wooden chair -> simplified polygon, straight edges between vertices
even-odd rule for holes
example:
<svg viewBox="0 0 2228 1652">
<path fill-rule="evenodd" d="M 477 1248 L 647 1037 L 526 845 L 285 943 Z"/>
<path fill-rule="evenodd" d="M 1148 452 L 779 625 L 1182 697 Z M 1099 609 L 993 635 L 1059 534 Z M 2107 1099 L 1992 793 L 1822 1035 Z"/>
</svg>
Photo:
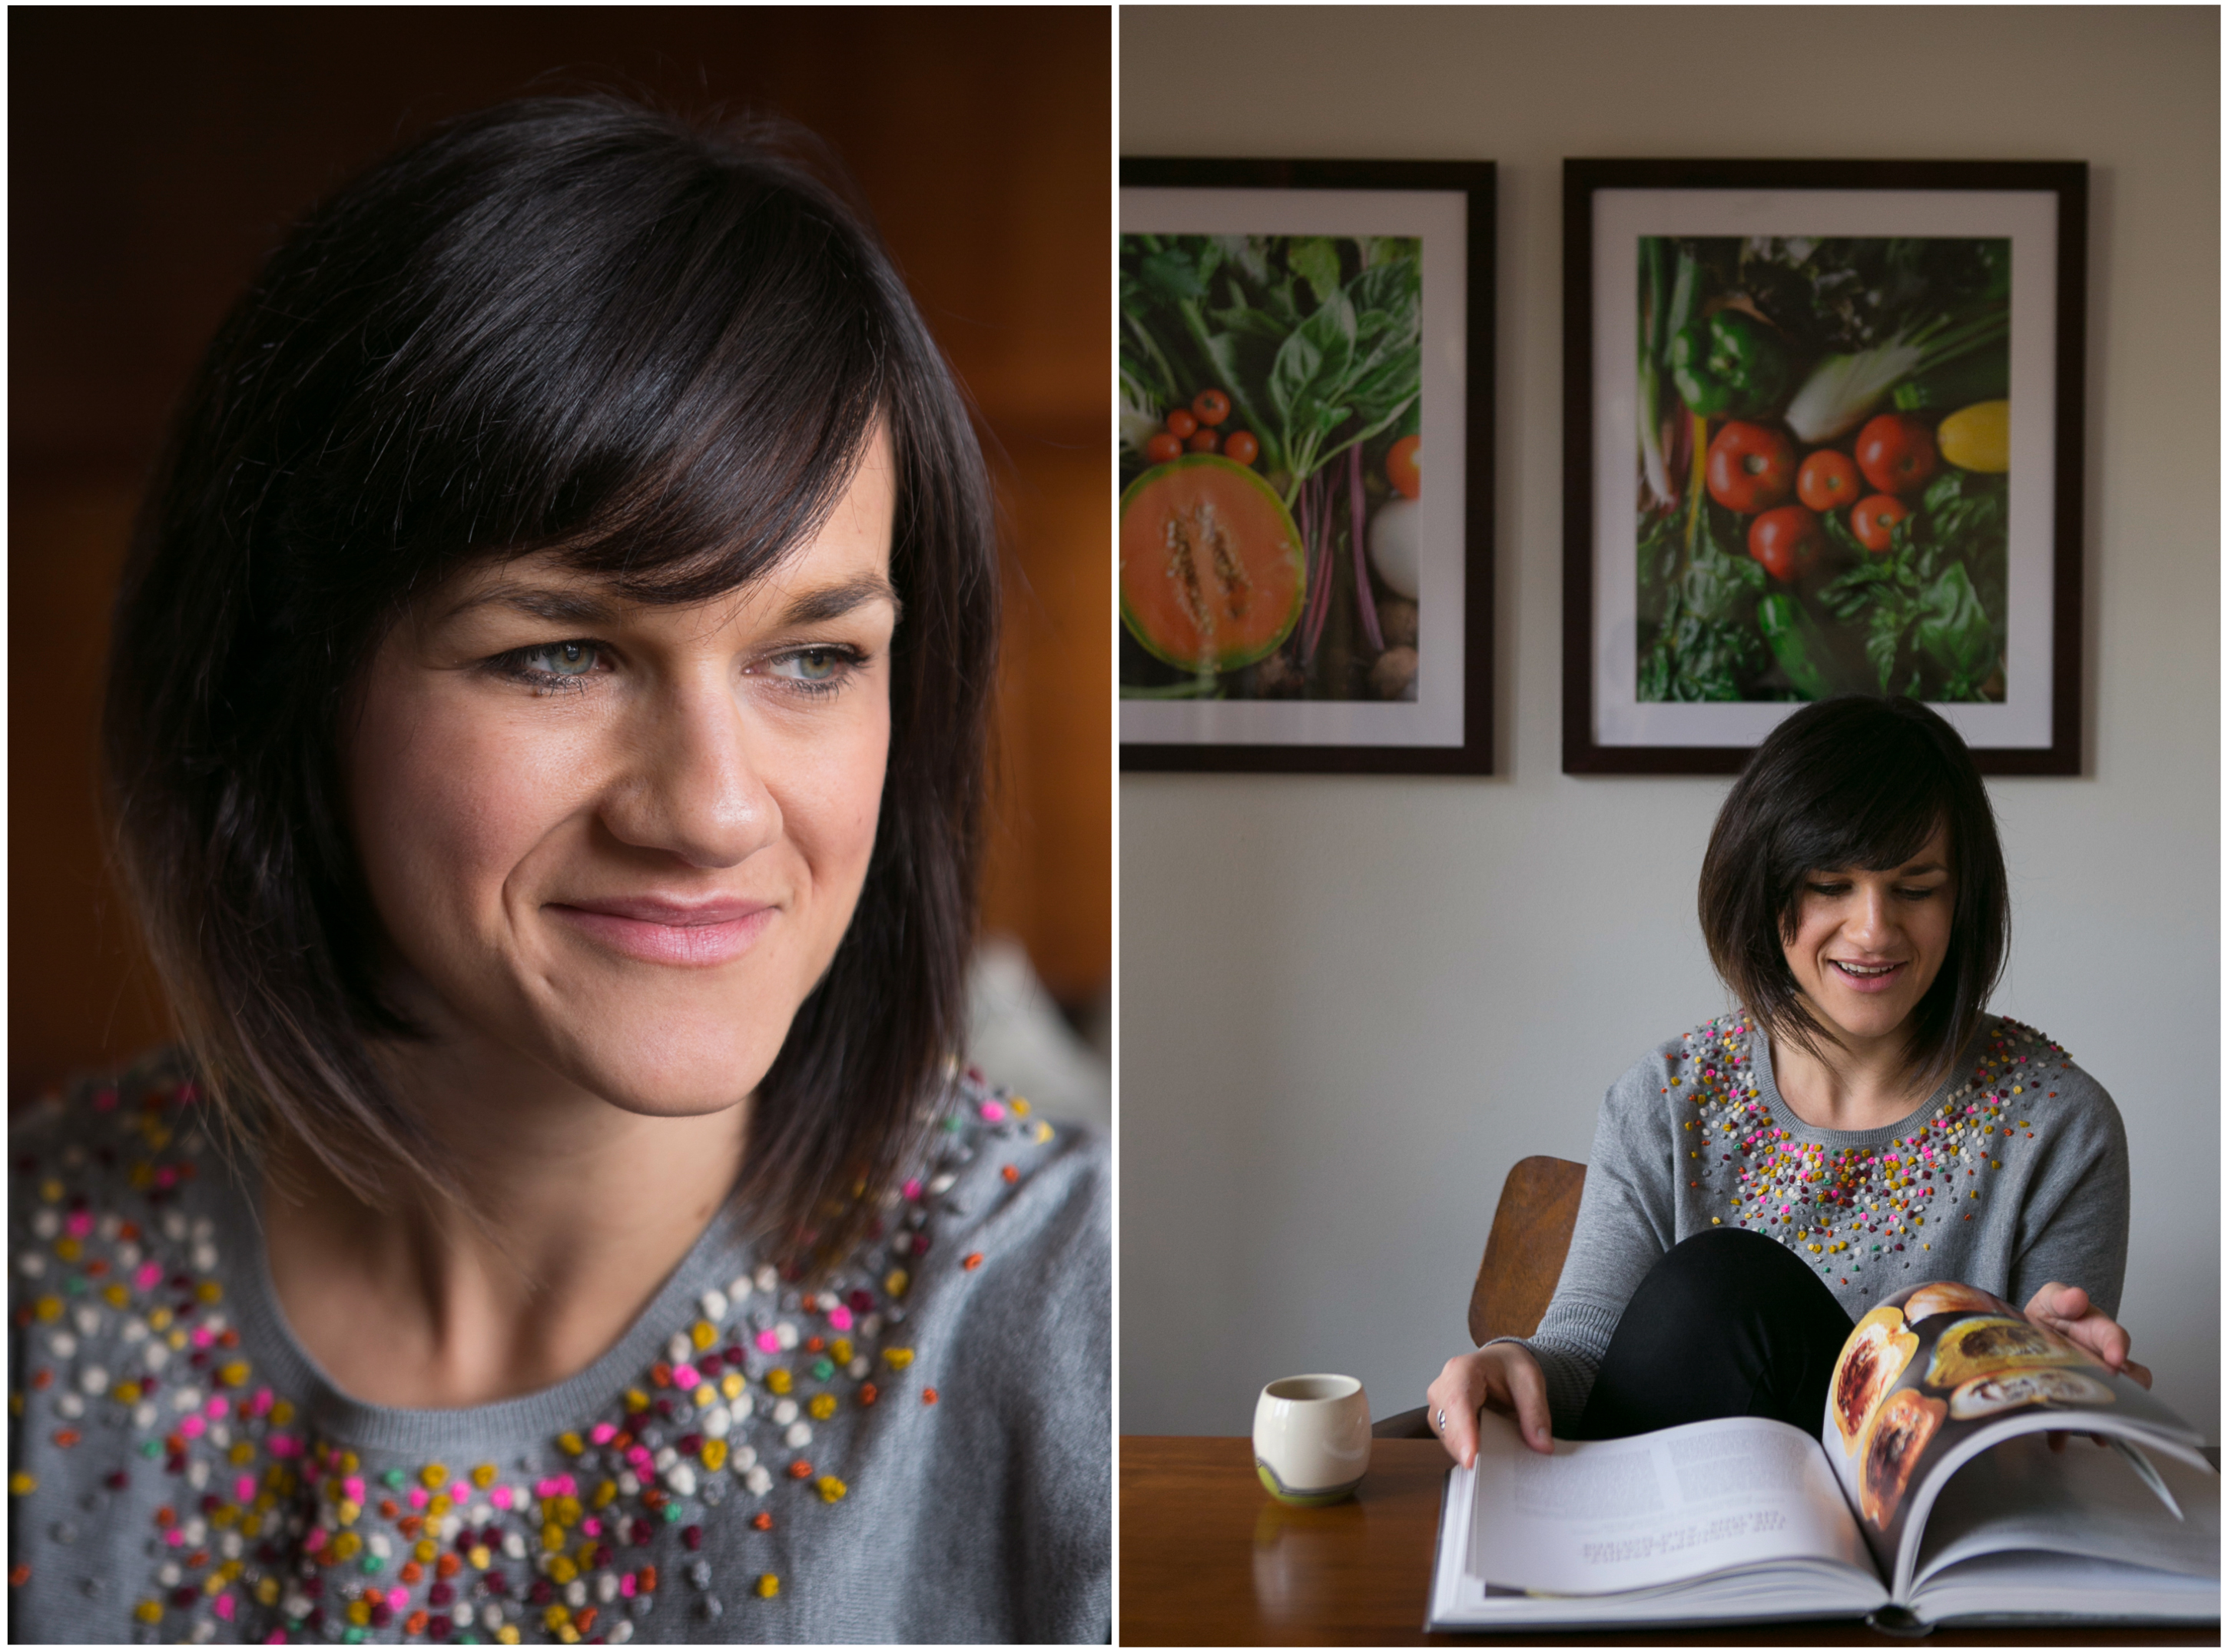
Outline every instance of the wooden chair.
<svg viewBox="0 0 2228 1652">
<path fill-rule="evenodd" d="M 1496 1337 L 1531 1335 L 1553 1297 L 1568 1251 L 1586 1172 L 1585 1164 L 1536 1155 L 1513 1165 L 1501 1191 L 1469 1301 L 1467 1329 L 1478 1346 Z M 1424 1406 L 1375 1422 L 1372 1432 L 1378 1437 L 1433 1437 Z"/>
</svg>

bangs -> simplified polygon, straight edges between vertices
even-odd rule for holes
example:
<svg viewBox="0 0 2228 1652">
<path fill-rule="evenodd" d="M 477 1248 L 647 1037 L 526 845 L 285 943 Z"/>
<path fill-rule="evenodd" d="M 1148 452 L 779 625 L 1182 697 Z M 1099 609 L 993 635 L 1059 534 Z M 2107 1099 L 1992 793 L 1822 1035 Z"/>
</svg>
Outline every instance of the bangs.
<svg viewBox="0 0 2228 1652">
<path fill-rule="evenodd" d="M 509 194 L 497 207 L 430 215 L 439 228 L 412 253 L 371 327 L 392 340 L 354 398 L 366 416 L 343 419 L 339 442 L 371 456 L 355 478 L 367 499 L 392 498 L 396 539 L 434 557 L 413 580 L 438 580 L 465 560 L 547 551 L 637 601 L 696 601 L 749 582 L 813 533 L 843 490 L 892 393 L 887 373 L 902 323 L 872 259 L 819 184 L 763 152 L 682 169 L 653 147 L 599 157 L 595 134 L 511 159 Z M 432 206 L 451 185 L 438 170 L 418 184 Z M 446 158 L 460 174 L 485 163 L 468 148 Z M 427 458 L 439 450 L 446 474 L 428 474 Z"/>
<path fill-rule="evenodd" d="M 1956 802 L 1952 779 L 1926 751 L 1860 752 L 1846 772 L 1834 774 L 1802 810 L 1784 821 L 1771 846 L 1770 873 L 1773 882 L 1787 892 L 1791 905 L 1793 887 L 1805 873 L 1815 870 L 1892 870 L 1916 858 L 1938 828 L 1950 831 L 1953 861 L 1956 848 L 1951 826 Z"/>
</svg>

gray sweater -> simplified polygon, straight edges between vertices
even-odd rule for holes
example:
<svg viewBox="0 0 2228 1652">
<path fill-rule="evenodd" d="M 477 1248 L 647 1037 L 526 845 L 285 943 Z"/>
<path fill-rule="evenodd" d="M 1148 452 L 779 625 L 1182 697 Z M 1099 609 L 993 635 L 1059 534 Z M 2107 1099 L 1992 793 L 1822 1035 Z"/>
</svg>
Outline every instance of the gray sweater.
<svg viewBox="0 0 2228 1652">
<path fill-rule="evenodd" d="M 457 1411 L 406 1411 L 355 1402 L 320 1373 L 280 1318 L 252 1209 L 206 1148 L 191 1083 L 158 1066 L 46 1109 L 14 1133 L 11 1198 L 10 1634 L 16 1641 L 647 1642 L 1105 1641 L 1111 1633 L 1111 1288 L 1107 1153 L 1091 1132 L 1047 1126 L 1005 1093 L 960 1085 L 919 1177 L 888 1192 L 878 1233 L 818 1289 L 784 1280 L 716 1220 L 617 1345 L 568 1382 L 518 1399 Z"/>
<path fill-rule="evenodd" d="M 2046 1282 L 2081 1285 L 2105 1313 L 2116 1314 L 2125 1262 L 2129 1204 L 2128 1159 L 2122 1123 L 2110 1096 L 2043 1034 L 2005 1019 L 1988 1018 L 1937 1094 L 1900 1123 L 1859 1132 L 1818 1130 L 1795 1117 L 1775 1086 L 1768 1038 L 1745 1016 L 1735 1014 L 1658 1047 L 1610 1087 L 1602 1108 L 1572 1241 L 1554 1297 L 1527 1347 L 1540 1364 L 1558 1431 L 1576 1424 L 1623 1308 L 1647 1272 L 1674 1244 L 1717 1226 L 1751 1227 L 1779 1239 L 1810 1264 L 1854 1320 L 1896 1290 L 1936 1279 L 1970 1283 L 2021 1306 Z"/>
</svg>

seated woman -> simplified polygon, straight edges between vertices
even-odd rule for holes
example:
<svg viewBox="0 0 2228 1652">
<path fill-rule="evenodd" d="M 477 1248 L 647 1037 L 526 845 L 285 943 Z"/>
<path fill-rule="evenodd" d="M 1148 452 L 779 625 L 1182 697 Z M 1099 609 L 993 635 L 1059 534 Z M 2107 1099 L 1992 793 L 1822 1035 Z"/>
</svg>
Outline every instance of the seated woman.
<svg viewBox="0 0 2228 1652">
<path fill-rule="evenodd" d="M 1532 1338 L 1501 1340 L 1450 1361 L 1428 1390 L 1427 1417 L 1457 1463 L 1474 1462 L 1481 1405 L 1514 1412 L 1527 1444 L 1548 1451 L 1552 1437 L 1605 1439 L 1721 1416 L 1764 1415 L 1818 1431 L 1834 1362 L 1855 1320 L 1893 1291 L 1937 1279 L 1975 1284 L 2027 1310 L 2148 1386 L 2115 1321 L 2128 1243 L 2128 1157 L 2120 1120 L 2110 1097 L 2042 1034 L 1984 1011 L 2005 958 L 2009 917 L 2005 869 L 1987 793 L 1961 740 L 1937 714 L 1908 699 L 1848 698 L 1817 703 L 1790 715 L 1757 750 L 1724 803 L 1702 865 L 1699 909 L 1712 960 L 1744 1008 L 1656 1047 L 1610 1088 L 1601 1112 L 1572 1245 L 1555 1296 Z"/>
<path fill-rule="evenodd" d="M 185 1045 L 46 1111 L 15 1139 L 12 1630 L 17 1640 L 1104 1640 L 1110 1621 L 1110 1267 L 1104 1144 L 959 1072 L 998 592 L 988 483 L 959 392 L 882 250 L 838 198 L 767 145 L 599 99 L 514 104 L 449 125 L 340 190 L 278 248 L 210 349 L 142 522 L 117 611 L 105 739 L 119 855 Z"/>
</svg>

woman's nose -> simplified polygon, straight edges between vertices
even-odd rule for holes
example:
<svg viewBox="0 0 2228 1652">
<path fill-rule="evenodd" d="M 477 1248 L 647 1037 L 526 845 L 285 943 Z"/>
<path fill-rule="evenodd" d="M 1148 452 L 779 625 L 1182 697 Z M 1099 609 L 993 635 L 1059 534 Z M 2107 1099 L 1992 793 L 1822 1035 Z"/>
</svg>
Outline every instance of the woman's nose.
<svg viewBox="0 0 2228 1652">
<path fill-rule="evenodd" d="M 695 867 L 718 868 L 735 865 L 779 836 L 782 813 L 753 755 L 750 728 L 728 684 L 723 682 L 671 684 L 643 708 L 643 720 L 627 734 L 636 747 L 603 812 L 607 828 L 624 843 L 670 854 Z"/>
<path fill-rule="evenodd" d="M 1860 942 L 1885 941 L 1894 933 L 1895 918 L 1889 890 L 1865 884 L 1858 888 L 1847 926 L 1853 938 Z"/>
</svg>

